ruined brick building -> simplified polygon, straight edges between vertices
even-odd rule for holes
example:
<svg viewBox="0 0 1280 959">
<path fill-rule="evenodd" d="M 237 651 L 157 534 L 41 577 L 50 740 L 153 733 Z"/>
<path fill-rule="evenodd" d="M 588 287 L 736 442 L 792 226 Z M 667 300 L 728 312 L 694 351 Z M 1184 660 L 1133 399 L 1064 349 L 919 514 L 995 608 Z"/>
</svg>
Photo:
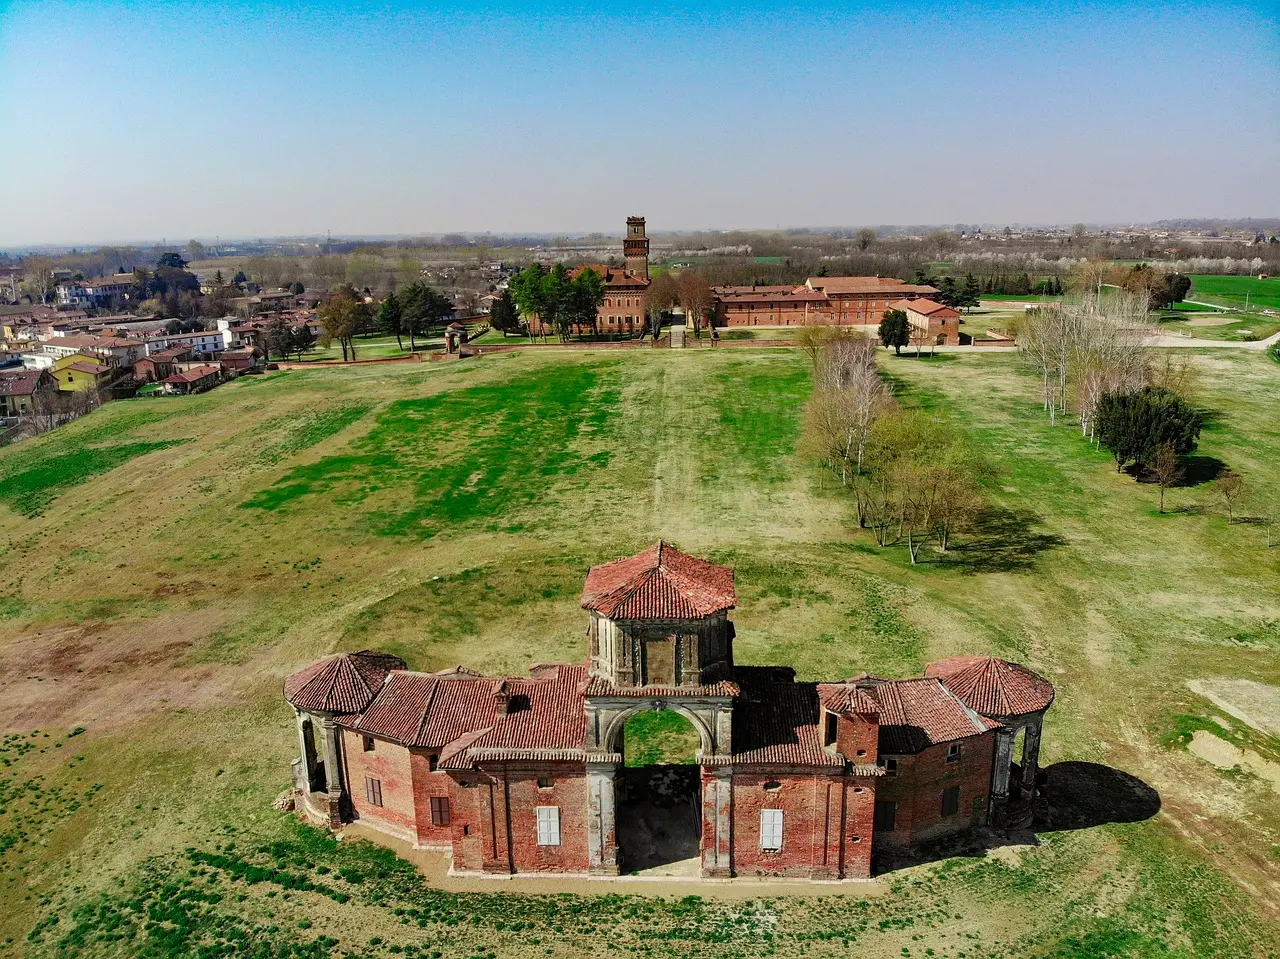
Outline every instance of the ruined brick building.
<svg viewBox="0 0 1280 959">
<path fill-rule="evenodd" d="M 450 850 L 455 873 L 560 873 L 611 876 L 642 866 L 630 812 L 649 797 L 626 779 L 624 725 L 640 710 L 675 710 L 694 726 L 701 741 L 689 799 L 689 839 L 702 876 L 775 875 L 829 880 L 870 876 L 873 850 L 903 847 L 1004 820 L 1036 782 L 1041 726 L 1055 692 L 1047 681 L 1019 665 L 993 658 L 961 658 L 932 664 L 922 678 L 894 679 L 866 676 L 835 682 L 797 682 L 792 668 L 735 665 L 730 611 L 736 604 L 733 572 L 659 542 L 647 551 L 590 569 L 582 597 L 589 649 L 582 663 L 535 665 L 527 677 L 488 678 L 461 666 L 436 673 L 414 672 L 398 657 L 367 651 L 331 655 L 287 678 L 284 692 L 296 715 L 300 752 L 293 771 L 302 809 L 335 828 L 355 819 L 413 844 Z M 1017 734 L 1024 736 L 1019 763 L 1013 762 Z"/>
</svg>

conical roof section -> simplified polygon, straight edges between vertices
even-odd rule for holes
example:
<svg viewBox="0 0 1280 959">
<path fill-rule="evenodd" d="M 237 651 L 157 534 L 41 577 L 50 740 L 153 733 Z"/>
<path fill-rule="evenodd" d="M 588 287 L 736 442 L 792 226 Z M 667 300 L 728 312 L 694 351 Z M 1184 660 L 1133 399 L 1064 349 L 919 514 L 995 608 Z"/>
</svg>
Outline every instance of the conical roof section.
<svg viewBox="0 0 1280 959">
<path fill-rule="evenodd" d="M 349 714 L 360 712 L 369 704 L 391 670 L 406 670 L 407 664 L 398 657 L 370 650 L 342 653 L 326 657 L 289 676 L 284 683 L 285 699 L 296 707 L 310 711 Z"/>
<path fill-rule="evenodd" d="M 652 619 L 691 619 L 704 617 L 736 606 L 733 570 L 688 555 L 661 541 L 641 553 L 594 567 L 588 573 L 581 603 L 583 608 L 594 610 L 611 619 L 635 620 Z"/>
<path fill-rule="evenodd" d="M 996 718 L 1017 716 L 1042 711 L 1054 701 L 1054 688 L 1049 681 L 1021 665 L 993 657 L 955 657 L 927 666 L 925 675 L 939 678 L 953 693 L 972 709 L 982 715 Z"/>
</svg>

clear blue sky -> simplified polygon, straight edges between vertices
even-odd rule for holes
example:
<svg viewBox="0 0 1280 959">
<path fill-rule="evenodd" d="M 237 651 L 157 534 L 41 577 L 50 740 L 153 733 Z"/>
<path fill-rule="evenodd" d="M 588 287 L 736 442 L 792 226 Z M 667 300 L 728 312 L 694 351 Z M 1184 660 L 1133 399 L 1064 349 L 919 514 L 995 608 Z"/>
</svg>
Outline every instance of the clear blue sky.
<svg viewBox="0 0 1280 959">
<path fill-rule="evenodd" d="M 524 4 L 49 2 L 0 2 L 0 248 L 31 243 L 289 234 L 619 230 L 626 214 L 646 214 L 653 230 L 900 223 L 1129 221 L 1175 216 L 1280 216 L 1280 2 L 1184 4 L 846 3 L 824 7 L 753 3 L 611 4 L 608 12 L 551 1 Z"/>
</svg>

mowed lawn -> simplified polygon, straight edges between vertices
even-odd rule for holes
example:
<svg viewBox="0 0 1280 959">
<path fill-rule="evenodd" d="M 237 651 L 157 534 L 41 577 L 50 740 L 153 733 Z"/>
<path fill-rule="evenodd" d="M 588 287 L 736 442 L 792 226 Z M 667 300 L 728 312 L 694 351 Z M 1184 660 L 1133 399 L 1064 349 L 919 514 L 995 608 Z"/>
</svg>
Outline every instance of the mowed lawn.
<svg viewBox="0 0 1280 959">
<path fill-rule="evenodd" d="M 302 369 L 246 378 L 194 398 L 117 402 L 50 436 L 0 451 L 0 938 L 0 956 L 245 954 L 476 957 L 625 953 L 652 956 L 1261 956 L 1280 948 L 1280 801 L 1265 777 L 1211 765 L 1183 748 L 1192 730 L 1209 729 L 1266 757 L 1277 745 L 1194 692 L 1188 682 L 1229 679 L 1280 685 L 1280 548 L 1267 550 L 1259 505 L 1229 526 L 1202 484 L 1171 490 L 1168 515 L 1155 513 L 1156 491 L 1121 474 L 1068 425 L 1051 428 L 1037 406 L 1037 384 L 1009 354 L 883 359 L 903 401 L 930 410 L 985 450 L 994 466 L 988 519 L 944 558 L 926 549 L 918 566 L 857 530 L 848 498 L 796 453 L 809 361 L 799 350 L 501 353 L 466 364 Z M 1035 842 L 913 866 L 866 885 L 740 887 L 614 883 L 433 885 L 376 846 L 330 839 L 270 807 L 288 781 L 297 738 L 279 687 L 289 671 L 334 649 L 383 648 L 426 670 L 462 662 L 495 675 L 584 654 L 579 592 L 587 566 L 639 549 L 659 537 L 738 569 L 737 661 L 793 664 L 803 679 L 909 674 L 948 654 L 989 652 L 1027 662 L 1059 688 L 1046 728 L 1043 763 L 1089 762 L 1128 772 L 1160 794 L 1154 818 L 1041 834 Z M 1244 472 L 1264 505 L 1279 493 L 1280 431 L 1273 414 L 1280 367 L 1261 354 L 1196 355 L 1210 420 L 1191 481 L 1225 464 Z"/>
</svg>

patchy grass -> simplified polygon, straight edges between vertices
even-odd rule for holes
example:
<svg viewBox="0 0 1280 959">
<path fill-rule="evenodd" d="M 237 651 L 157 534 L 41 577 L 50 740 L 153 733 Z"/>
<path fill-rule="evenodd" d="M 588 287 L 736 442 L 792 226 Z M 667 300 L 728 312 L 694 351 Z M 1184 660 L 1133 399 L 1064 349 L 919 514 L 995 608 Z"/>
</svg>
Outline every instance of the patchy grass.
<svg viewBox="0 0 1280 959">
<path fill-rule="evenodd" d="M 699 735 L 690 721 L 677 712 L 666 710 L 642 712 L 629 718 L 624 727 L 625 762 L 628 767 L 639 767 L 662 764 L 678 765 L 695 763 L 700 746 Z"/>
<path fill-rule="evenodd" d="M 972 354 L 937 363 L 884 359 L 901 399 L 940 418 L 984 451 L 995 468 L 982 525 L 959 532 L 950 554 L 925 549 L 919 566 L 856 529 L 850 500 L 797 454 L 796 437 L 810 384 L 803 353 L 742 349 L 505 354 L 457 365 L 414 364 L 280 371 L 164 403 L 114 403 L 53 435 L 0 450 L 0 483 L 84 449 L 169 444 L 77 478 L 30 516 L 0 494 L 0 689 L 9 739 L 0 744 L 0 834 L 10 844 L 0 863 L 0 955 L 418 955 L 462 959 L 622 953 L 649 956 L 1255 956 L 1277 951 L 1279 811 L 1266 784 L 1222 775 L 1168 740 L 1221 716 L 1185 691 L 1187 680 L 1207 675 L 1279 681 L 1280 549 L 1267 550 L 1261 525 L 1227 522 L 1202 484 L 1169 491 L 1170 516 L 1154 516 L 1155 491 L 1121 474 L 1068 423 L 1051 428 L 1015 355 Z M 766 893 L 642 884 L 550 885 L 547 892 L 446 892 L 382 849 L 313 832 L 270 810 L 297 746 L 279 684 L 297 666 L 338 648 L 382 647 L 427 670 L 462 662 L 498 675 L 583 656 L 579 590 L 588 565 L 634 551 L 659 537 L 737 568 L 737 661 L 794 664 L 802 680 L 910 673 L 948 654 L 994 652 L 1024 661 L 1056 683 L 1041 758 L 1102 763 L 1138 776 L 1161 795 L 1162 813 L 1144 822 L 1042 834 L 1037 844 L 910 868 L 867 886 L 771 889 Z M 1280 367 L 1261 354 L 1194 353 L 1211 418 L 1199 455 L 1243 472 L 1263 503 L 1279 494 L 1280 431 L 1273 412 Z"/>
</svg>

